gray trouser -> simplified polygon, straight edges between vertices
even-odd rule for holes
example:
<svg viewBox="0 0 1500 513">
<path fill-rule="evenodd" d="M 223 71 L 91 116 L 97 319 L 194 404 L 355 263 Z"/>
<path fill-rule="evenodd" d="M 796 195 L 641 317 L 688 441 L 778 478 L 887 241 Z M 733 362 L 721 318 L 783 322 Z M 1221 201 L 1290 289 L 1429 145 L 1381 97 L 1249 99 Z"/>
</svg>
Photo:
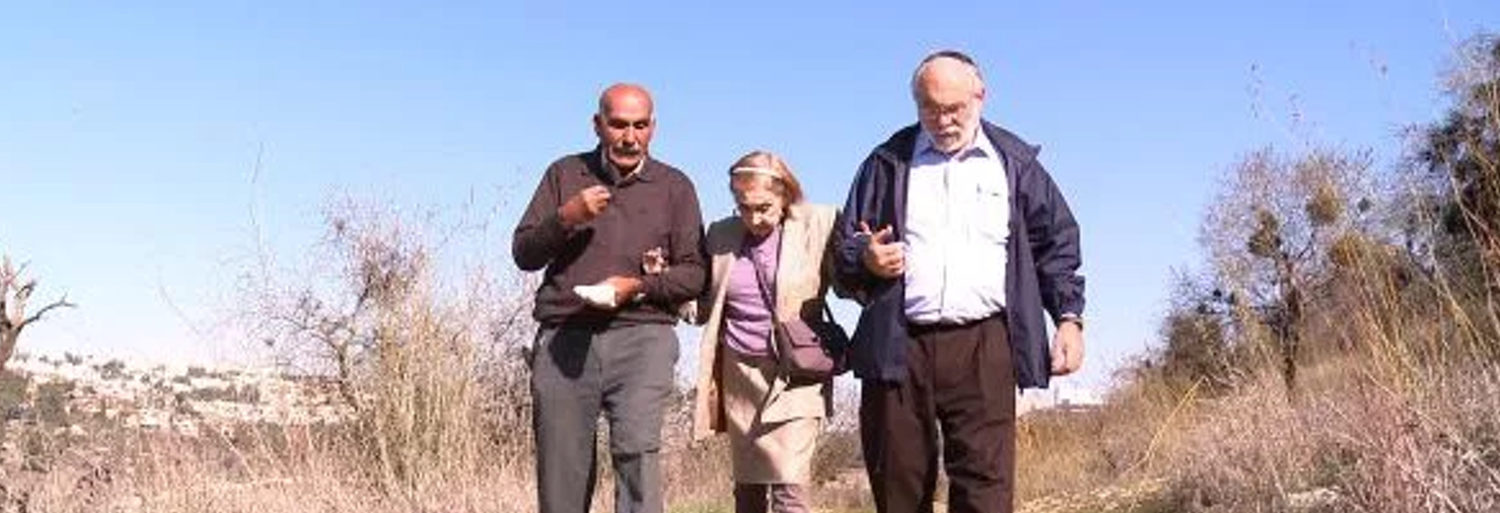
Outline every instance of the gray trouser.
<svg viewBox="0 0 1500 513">
<path fill-rule="evenodd" d="M 793 484 L 784 484 L 736 483 L 734 487 L 735 513 L 808 513 L 807 488 L 801 485 Z"/>
<path fill-rule="evenodd" d="M 587 513 L 596 481 L 596 425 L 601 409 L 609 422 L 610 450 L 616 477 L 615 511 L 619 513 L 659 513 L 663 512 L 662 481 L 659 457 L 663 414 L 673 388 L 673 368 L 678 356 L 677 336 L 670 325 L 637 325 L 605 329 L 573 328 L 544 328 L 538 332 L 532 360 L 533 425 L 537 454 L 538 502 L 541 513 Z"/>
</svg>

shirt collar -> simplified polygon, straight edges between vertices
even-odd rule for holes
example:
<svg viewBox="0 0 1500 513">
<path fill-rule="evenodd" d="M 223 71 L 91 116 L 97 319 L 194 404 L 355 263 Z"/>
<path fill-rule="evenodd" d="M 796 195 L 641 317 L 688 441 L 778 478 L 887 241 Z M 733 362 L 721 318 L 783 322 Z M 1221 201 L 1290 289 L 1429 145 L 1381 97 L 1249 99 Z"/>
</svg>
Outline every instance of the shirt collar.
<svg viewBox="0 0 1500 513">
<path fill-rule="evenodd" d="M 636 166 L 633 170 L 623 173 L 619 170 L 608 160 L 605 149 L 601 146 L 596 150 L 601 168 L 606 174 L 611 176 L 616 182 L 621 182 L 630 181 L 650 181 L 650 177 L 647 172 L 648 168 L 647 163 L 650 159 L 649 155 L 645 156 Z"/>
<path fill-rule="evenodd" d="M 920 156 L 927 154 L 951 160 L 962 160 L 972 157 L 997 158 L 998 154 L 982 127 L 976 127 L 976 135 L 968 146 L 950 156 L 939 151 L 935 146 L 933 138 L 925 128 L 920 130 L 915 143 L 915 155 Z"/>
</svg>

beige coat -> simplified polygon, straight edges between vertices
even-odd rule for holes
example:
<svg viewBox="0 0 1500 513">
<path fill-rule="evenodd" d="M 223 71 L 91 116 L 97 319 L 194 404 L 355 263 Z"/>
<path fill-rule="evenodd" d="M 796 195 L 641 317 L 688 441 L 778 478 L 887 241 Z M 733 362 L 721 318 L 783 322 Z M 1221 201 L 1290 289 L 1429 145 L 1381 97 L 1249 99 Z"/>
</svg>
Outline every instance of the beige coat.
<svg viewBox="0 0 1500 513">
<path fill-rule="evenodd" d="M 728 278 L 745 235 L 743 222 L 732 216 L 713 223 L 708 229 L 705 244 L 711 263 L 710 285 L 700 301 L 697 319 L 705 325 L 700 339 L 694 415 L 694 439 L 700 440 L 725 430 L 721 377 L 724 346 L 720 341 Z M 831 258 L 828 253 L 828 240 L 838 212 L 832 207 L 800 203 L 791 207 L 783 224 L 776 277 L 776 316 L 783 319 L 798 316 L 812 318 L 822 314 L 824 298 L 830 286 Z M 798 418 L 824 418 L 832 414 L 831 382 L 790 385 L 784 377 L 777 376 L 761 415 L 761 422 L 772 423 Z"/>
</svg>

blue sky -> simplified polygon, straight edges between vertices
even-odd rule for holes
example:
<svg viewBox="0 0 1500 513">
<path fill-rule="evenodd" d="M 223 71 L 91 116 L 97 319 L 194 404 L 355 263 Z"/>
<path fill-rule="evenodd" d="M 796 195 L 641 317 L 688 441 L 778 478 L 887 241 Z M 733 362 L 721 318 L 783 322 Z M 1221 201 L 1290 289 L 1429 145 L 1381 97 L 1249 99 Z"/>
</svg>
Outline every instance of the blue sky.
<svg viewBox="0 0 1500 513">
<path fill-rule="evenodd" d="M 731 211 L 722 171 L 736 156 L 760 147 L 783 153 L 803 179 L 814 202 L 841 203 L 854 168 L 872 146 L 915 118 L 906 85 L 913 63 L 930 50 L 955 46 L 976 55 L 988 78 L 986 116 L 1043 147 L 1042 159 L 1065 190 L 1082 225 L 1089 290 L 1088 361 L 1080 383 L 1102 383 L 1108 368 L 1153 340 L 1172 268 L 1194 264 L 1199 217 L 1218 177 L 1242 154 L 1268 144 L 1291 148 L 1310 141 L 1373 150 L 1386 166 L 1397 156 L 1399 128 L 1440 114 L 1439 77 L 1455 42 L 1483 28 L 1500 29 L 1500 12 L 1490 0 L 1389 2 L 984 2 L 949 6 L 839 2 L 759 2 L 722 5 L 530 3 L 505 5 L 296 2 L 6 5 L 0 23 L 0 250 L 29 262 L 46 298 L 65 292 L 82 307 L 59 313 L 24 336 L 22 350 L 82 352 L 151 360 L 223 361 L 244 358 L 244 342 L 223 327 L 235 305 L 234 279 L 257 244 L 250 213 L 253 204 L 270 248 L 294 256 L 319 235 L 319 212 L 332 193 L 447 209 L 470 200 L 493 206 L 505 233 L 548 161 L 595 143 L 588 124 L 599 90 L 616 80 L 642 82 L 656 93 L 659 123 L 654 154 L 688 172 L 699 188 L 706 217 L 717 218 Z M 480 244 L 509 247 L 499 235 Z"/>
</svg>

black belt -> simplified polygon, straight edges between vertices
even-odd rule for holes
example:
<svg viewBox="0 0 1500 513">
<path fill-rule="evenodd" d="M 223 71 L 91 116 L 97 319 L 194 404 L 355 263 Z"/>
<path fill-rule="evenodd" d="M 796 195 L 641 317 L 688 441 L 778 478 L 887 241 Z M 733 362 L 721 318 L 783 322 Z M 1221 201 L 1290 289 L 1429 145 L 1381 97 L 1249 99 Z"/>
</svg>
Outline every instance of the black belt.
<svg viewBox="0 0 1500 513">
<path fill-rule="evenodd" d="M 999 319 L 1003 320 L 1006 316 L 1006 311 L 1002 308 L 1001 310 L 987 317 L 962 323 L 944 323 L 940 322 L 936 323 L 922 324 L 908 322 L 908 332 L 912 335 L 924 335 L 928 334 L 968 329 L 974 327 L 991 320 Z"/>
</svg>

